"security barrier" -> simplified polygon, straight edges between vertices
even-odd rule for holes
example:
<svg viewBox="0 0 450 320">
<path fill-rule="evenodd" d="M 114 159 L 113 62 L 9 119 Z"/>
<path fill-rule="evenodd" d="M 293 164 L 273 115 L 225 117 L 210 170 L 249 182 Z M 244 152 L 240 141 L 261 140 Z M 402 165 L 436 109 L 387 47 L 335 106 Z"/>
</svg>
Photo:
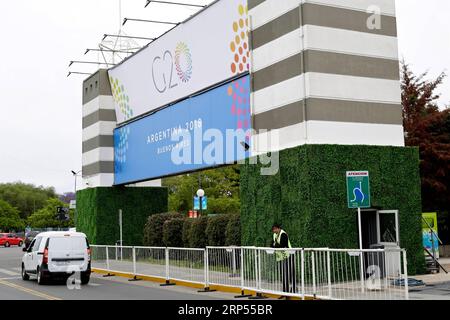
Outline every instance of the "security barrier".
<svg viewBox="0 0 450 320">
<path fill-rule="evenodd" d="M 208 247 L 204 249 L 109 246 L 92 246 L 91 260 L 93 268 L 100 269 L 109 273 L 119 272 L 128 274 L 133 277 L 146 276 L 158 278 L 168 283 L 172 281 L 180 281 L 203 286 L 208 290 L 217 286 L 233 288 L 242 292 L 250 291 L 260 296 L 268 294 L 306 299 L 361 300 L 404 300 L 409 298 L 408 291 L 406 251 L 401 249 L 382 249 L 370 250 L 313 248 L 283 249 L 248 247 Z"/>
</svg>

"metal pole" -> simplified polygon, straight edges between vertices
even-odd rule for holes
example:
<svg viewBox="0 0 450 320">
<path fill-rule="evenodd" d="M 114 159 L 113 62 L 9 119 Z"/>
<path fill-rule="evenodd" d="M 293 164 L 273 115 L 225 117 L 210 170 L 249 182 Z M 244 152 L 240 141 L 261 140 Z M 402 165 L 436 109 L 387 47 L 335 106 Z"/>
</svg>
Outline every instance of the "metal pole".
<svg viewBox="0 0 450 320">
<path fill-rule="evenodd" d="M 123 224 L 122 215 L 122 209 L 119 209 L 119 220 L 120 236 L 121 257 L 121 261 L 123 257 L 123 235 L 122 222 Z"/>
<path fill-rule="evenodd" d="M 332 297 L 331 277 L 331 265 L 330 256 L 330 252 L 331 251 L 327 250 L 327 263 L 328 281 L 328 295 L 330 300 Z"/>
<path fill-rule="evenodd" d="M 106 260 L 107 270 L 110 271 L 109 255 L 109 250 L 108 246 L 104 247 L 106 248 Z"/>
<path fill-rule="evenodd" d="M 403 259 L 404 277 L 405 297 L 406 300 L 409 300 L 409 289 L 408 278 L 407 261 L 407 257 L 406 250 L 403 250 Z"/>
<path fill-rule="evenodd" d="M 359 236 L 360 256 L 360 267 L 361 287 L 361 292 L 364 293 L 364 254 L 363 249 L 362 230 L 362 224 L 361 209 L 362 208 L 358 207 L 358 222 Z"/>
<path fill-rule="evenodd" d="M 243 295 L 244 289 L 244 249 L 242 248 L 240 249 L 241 253 L 240 252 L 241 260 L 241 289 Z"/>
<path fill-rule="evenodd" d="M 312 266 L 312 271 L 313 289 L 313 293 L 314 299 L 316 296 L 316 280 L 315 263 L 315 252 L 313 251 L 311 252 Z"/>
<path fill-rule="evenodd" d="M 132 248 L 133 260 L 133 274 L 135 277 L 137 273 L 136 262 L 136 254 L 135 247 Z"/>
<path fill-rule="evenodd" d="M 305 264 L 304 253 L 304 249 L 302 249 L 301 254 L 301 285 L 302 295 L 302 299 L 305 300 Z"/>
<path fill-rule="evenodd" d="M 204 252 L 205 258 L 204 256 L 205 270 L 205 288 L 209 289 L 209 257 L 208 259 L 209 251 L 207 247 Z"/>
<path fill-rule="evenodd" d="M 168 283 L 170 279 L 169 268 L 169 250 L 167 247 L 165 250 L 166 269 L 166 280 Z"/>
<path fill-rule="evenodd" d="M 237 273 L 236 262 L 235 252 L 235 248 L 233 246 L 232 251 L 232 256 L 233 254 L 232 258 L 233 274 L 234 277 Z"/>
<path fill-rule="evenodd" d="M 77 205 L 76 201 L 77 197 L 77 175 L 74 175 L 75 185 L 75 206 L 74 217 L 75 227 L 77 227 Z"/>
</svg>

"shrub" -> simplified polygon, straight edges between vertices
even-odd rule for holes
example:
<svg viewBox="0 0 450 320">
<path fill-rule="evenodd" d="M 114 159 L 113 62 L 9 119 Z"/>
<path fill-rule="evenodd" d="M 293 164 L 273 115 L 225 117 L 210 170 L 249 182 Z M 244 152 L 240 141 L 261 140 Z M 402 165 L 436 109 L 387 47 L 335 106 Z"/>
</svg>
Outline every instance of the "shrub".
<svg viewBox="0 0 450 320">
<path fill-rule="evenodd" d="M 163 213 L 161 214 L 156 214 L 149 217 L 147 222 L 144 228 L 144 246 L 150 246 L 159 247 L 164 246 L 163 235 L 163 228 L 164 224 L 167 220 L 176 219 L 181 219 L 184 217 L 178 213 Z"/>
<path fill-rule="evenodd" d="M 190 246 L 190 243 L 191 231 L 193 223 L 196 220 L 192 219 L 185 219 L 183 224 L 182 235 L 183 246 L 187 248 L 191 247 Z"/>
<path fill-rule="evenodd" d="M 224 246 L 226 241 L 225 240 L 225 231 L 230 219 L 230 215 L 217 215 L 219 216 L 212 217 L 208 219 L 207 229 L 206 227 L 207 242 L 209 246 Z"/>
<path fill-rule="evenodd" d="M 184 218 L 174 218 L 176 219 L 171 219 L 164 222 L 163 227 L 163 242 L 166 247 L 183 247 L 183 242 L 182 235 L 183 227 L 185 220 Z"/>
<path fill-rule="evenodd" d="M 232 214 L 229 218 L 229 221 L 226 228 L 225 235 L 225 244 L 228 246 L 240 246 L 241 244 L 241 224 L 240 215 L 236 214 Z"/>
<path fill-rule="evenodd" d="M 189 246 L 192 248 L 205 248 L 207 244 L 206 230 L 208 222 L 208 218 L 206 217 L 201 217 L 197 219 L 193 219 L 192 225 L 189 234 Z"/>
</svg>

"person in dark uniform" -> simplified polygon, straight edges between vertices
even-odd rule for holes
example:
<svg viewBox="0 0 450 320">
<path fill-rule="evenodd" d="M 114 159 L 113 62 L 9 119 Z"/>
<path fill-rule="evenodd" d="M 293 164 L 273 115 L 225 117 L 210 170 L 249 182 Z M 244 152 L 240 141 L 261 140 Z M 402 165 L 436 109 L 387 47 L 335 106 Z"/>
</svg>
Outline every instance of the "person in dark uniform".
<svg viewBox="0 0 450 320">
<path fill-rule="evenodd" d="M 277 250 L 275 253 L 278 266 L 278 270 L 280 270 L 283 287 L 283 292 L 290 293 L 297 293 L 296 281 L 295 255 L 291 255 L 288 251 Z M 292 248 L 289 238 L 288 234 L 283 230 L 280 224 L 275 224 L 272 226 L 273 238 L 272 247 L 277 249 L 284 248 L 288 249 Z"/>
</svg>

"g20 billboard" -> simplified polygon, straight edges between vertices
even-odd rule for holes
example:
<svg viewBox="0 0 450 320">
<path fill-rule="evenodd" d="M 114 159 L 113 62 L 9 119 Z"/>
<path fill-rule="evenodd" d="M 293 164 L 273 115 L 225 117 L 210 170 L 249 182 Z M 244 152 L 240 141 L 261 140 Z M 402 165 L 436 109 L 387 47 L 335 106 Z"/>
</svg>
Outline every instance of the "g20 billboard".
<svg viewBox="0 0 450 320">
<path fill-rule="evenodd" d="M 160 38 L 151 43 L 144 49 L 109 71 L 110 80 L 116 107 L 117 122 L 121 123 L 170 104 L 239 75 L 248 72 L 250 62 L 248 38 L 249 26 L 247 0 L 220 0 L 189 20 L 181 24 Z"/>
<path fill-rule="evenodd" d="M 221 165 L 234 163 L 249 157 L 251 120 L 250 99 L 250 81 L 248 75 L 196 96 L 182 101 L 148 116 L 119 128 L 114 131 L 115 156 L 115 184 L 120 185 L 133 183 Z"/>
</svg>

